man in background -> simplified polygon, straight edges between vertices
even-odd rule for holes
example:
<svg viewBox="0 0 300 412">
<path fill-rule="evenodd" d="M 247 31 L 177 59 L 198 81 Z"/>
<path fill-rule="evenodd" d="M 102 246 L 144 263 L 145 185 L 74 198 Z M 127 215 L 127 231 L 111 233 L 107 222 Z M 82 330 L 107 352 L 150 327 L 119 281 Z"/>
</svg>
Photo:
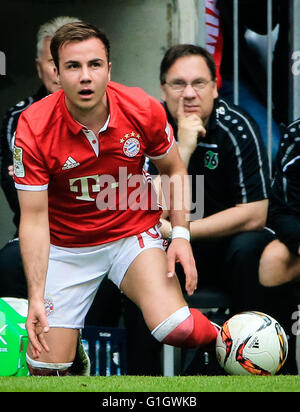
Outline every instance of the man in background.
<svg viewBox="0 0 300 412">
<path fill-rule="evenodd" d="M 297 119 L 288 126 L 284 132 L 281 140 L 281 144 L 277 159 L 275 176 L 272 191 L 269 218 L 269 225 L 275 231 L 277 238 L 267 246 L 262 256 L 260 264 L 260 280 L 263 285 L 270 287 L 274 287 L 294 281 L 299 281 L 300 277 L 300 143 L 299 139 L 300 119 Z"/>
</svg>

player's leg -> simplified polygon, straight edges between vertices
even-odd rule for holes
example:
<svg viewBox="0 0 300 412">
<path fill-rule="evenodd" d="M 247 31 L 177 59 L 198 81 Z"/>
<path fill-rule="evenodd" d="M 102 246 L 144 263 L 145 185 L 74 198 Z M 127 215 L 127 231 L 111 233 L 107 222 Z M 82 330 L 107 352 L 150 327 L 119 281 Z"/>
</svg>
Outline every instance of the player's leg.
<svg viewBox="0 0 300 412">
<path fill-rule="evenodd" d="M 42 351 L 37 359 L 33 358 L 30 344 L 28 345 L 27 360 L 31 373 L 37 375 L 58 375 L 68 373 L 72 366 L 75 355 L 78 342 L 78 331 L 84 327 L 84 319 L 92 303 L 94 297 L 104 275 L 108 270 L 108 264 L 109 260 L 104 250 L 95 248 L 83 248 L 82 250 L 64 249 L 51 246 L 49 263 L 46 281 L 44 300 L 48 323 L 50 327 L 49 332 L 43 334 L 50 352 Z"/>
<path fill-rule="evenodd" d="M 278 240 L 273 240 L 265 249 L 260 260 L 259 273 L 259 278 L 262 285 L 270 287 L 273 286 L 278 286 L 296 279 L 300 280 L 300 258 L 292 254 L 286 246 Z"/>
<path fill-rule="evenodd" d="M 146 323 L 155 338 L 161 342 L 180 347 L 189 347 L 206 346 L 215 341 L 218 331 L 207 318 L 199 310 L 193 309 L 189 309 L 183 296 L 181 290 L 177 277 L 168 278 L 167 273 L 167 262 L 166 253 L 160 249 L 156 248 L 152 248 L 144 251 L 137 256 L 129 267 L 121 284 L 121 290 L 135 303 L 139 306 L 142 312 Z"/>
<path fill-rule="evenodd" d="M 35 359 L 32 354 L 30 342 L 29 343 L 26 357 L 29 370 L 31 375 L 46 376 L 51 376 L 66 375 L 70 370 L 75 356 L 78 339 L 78 329 L 56 328 L 50 328 L 49 332 L 45 334 L 45 339 L 49 349 L 49 353 L 43 350 L 39 358 Z"/>
</svg>

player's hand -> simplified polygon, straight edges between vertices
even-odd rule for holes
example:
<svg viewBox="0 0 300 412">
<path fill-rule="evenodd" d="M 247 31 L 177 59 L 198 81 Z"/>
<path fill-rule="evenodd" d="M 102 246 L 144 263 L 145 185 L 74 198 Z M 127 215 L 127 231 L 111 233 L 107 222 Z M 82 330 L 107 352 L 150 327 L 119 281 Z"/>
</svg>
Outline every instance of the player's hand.
<svg viewBox="0 0 300 412">
<path fill-rule="evenodd" d="M 46 311 L 45 309 L 44 302 L 40 300 L 36 301 L 29 300 L 29 309 L 26 323 L 26 327 L 31 345 L 32 353 L 34 358 L 38 358 L 42 351 L 42 350 L 49 351 L 48 345 L 47 345 L 44 334 L 49 331 L 49 327 L 46 315 Z"/>
<path fill-rule="evenodd" d="M 9 176 L 12 176 L 13 178 L 14 173 L 14 169 L 13 165 L 9 165 L 8 168 L 8 172 Z"/>
<path fill-rule="evenodd" d="M 181 96 L 179 99 L 177 112 L 178 134 L 178 143 L 183 149 L 193 153 L 197 145 L 197 141 L 199 135 L 203 137 L 206 135 L 206 130 L 203 124 L 202 120 L 197 114 L 193 114 L 187 115 L 184 110 L 184 98 Z"/>
<path fill-rule="evenodd" d="M 169 221 L 165 219 L 161 218 L 160 221 L 159 225 L 159 229 L 161 234 L 164 239 L 168 239 L 171 232 L 172 228 L 170 221 Z"/>
<path fill-rule="evenodd" d="M 181 263 L 185 274 L 186 280 L 185 287 L 188 295 L 192 295 L 197 287 L 198 276 L 195 262 L 191 246 L 189 242 L 185 239 L 181 238 L 176 238 L 172 240 L 167 251 L 168 263 L 168 276 L 171 277 L 175 275 L 175 266 L 176 262 Z"/>
</svg>

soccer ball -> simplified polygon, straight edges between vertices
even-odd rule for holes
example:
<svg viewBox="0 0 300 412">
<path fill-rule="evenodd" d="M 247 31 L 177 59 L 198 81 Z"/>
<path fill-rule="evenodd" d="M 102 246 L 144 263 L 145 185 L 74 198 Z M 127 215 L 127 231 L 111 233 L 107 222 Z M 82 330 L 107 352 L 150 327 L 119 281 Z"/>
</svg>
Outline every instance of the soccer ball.
<svg viewBox="0 0 300 412">
<path fill-rule="evenodd" d="M 287 357 L 288 349 L 288 344 L 285 332 L 278 322 L 270 316 L 260 312 L 250 311 L 240 313 L 235 315 L 225 322 L 217 338 L 216 345 L 216 352 L 217 358 L 222 368 L 230 375 L 274 375 L 283 365 Z"/>
</svg>

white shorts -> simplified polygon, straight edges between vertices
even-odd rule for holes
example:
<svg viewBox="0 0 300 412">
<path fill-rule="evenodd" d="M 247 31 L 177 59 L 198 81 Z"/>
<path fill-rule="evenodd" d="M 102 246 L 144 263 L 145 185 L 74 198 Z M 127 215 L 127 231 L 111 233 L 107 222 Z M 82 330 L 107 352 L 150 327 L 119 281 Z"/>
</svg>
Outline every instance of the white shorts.
<svg viewBox="0 0 300 412">
<path fill-rule="evenodd" d="M 64 248 L 51 245 L 45 292 L 45 303 L 48 320 L 50 327 L 76 328 L 83 328 L 85 317 L 92 303 L 98 288 L 105 275 L 110 279 L 119 287 L 127 270 L 136 257 L 142 252 L 147 249 L 154 248 L 159 248 L 165 251 L 165 244 L 160 234 L 159 229 L 155 227 L 144 232 L 139 235 L 126 238 L 98 246 L 77 248 Z"/>
</svg>

